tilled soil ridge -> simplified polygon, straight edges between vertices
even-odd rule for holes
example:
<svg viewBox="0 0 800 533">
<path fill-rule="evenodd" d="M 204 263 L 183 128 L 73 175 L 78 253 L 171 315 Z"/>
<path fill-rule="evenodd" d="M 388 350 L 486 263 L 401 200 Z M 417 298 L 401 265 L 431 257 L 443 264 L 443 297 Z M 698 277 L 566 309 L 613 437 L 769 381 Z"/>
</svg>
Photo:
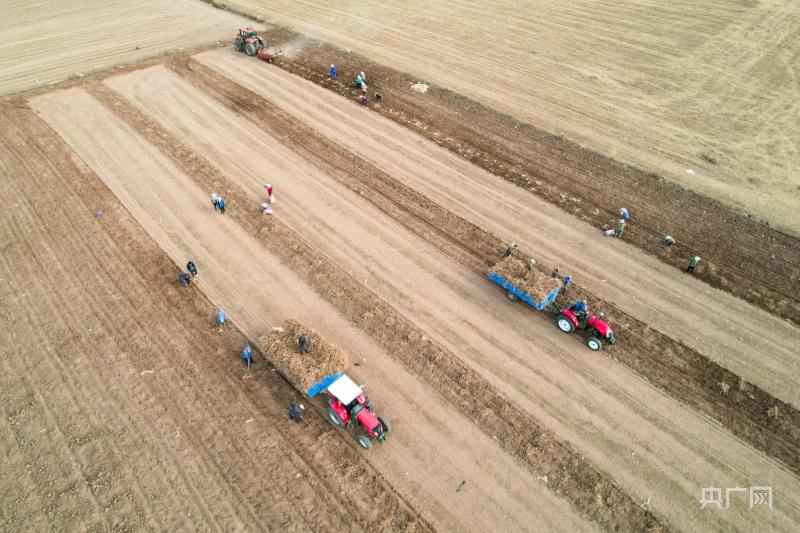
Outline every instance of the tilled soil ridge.
<svg viewBox="0 0 800 533">
<path fill-rule="evenodd" d="M 640 506 L 620 489 L 608 476 L 597 470 L 569 446 L 542 429 L 528 414 L 502 396 L 482 377 L 453 354 L 443 349 L 398 314 L 394 309 L 354 280 L 346 273 L 320 256 L 280 220 L 252 216 L 245 210 L 230 209 L 228 214 L 268 249 L 282 259 L 299 275 L 354 323 L 366 331 L 391 353 L 505 449 L 539 476 L 548 476 L 550 488 L 569 500 L 580 515 L 596 522 L 609 531 L 672 530 L 664 520 Z M 91 92 L 168 156 L 205 190 L 225 190 L 231 206 L 249 204 L 248 196 L 205 160 L 113 91 L 101 85 L 93 85 Z"/>
<path fill-rule="evenodd" d="M 653 329 L 643 322 L 595 296 L 588 288 L 574 285 L 559 301 L 564 306 L 569 298 L 586 298 L 594 311 L 605 313 L 621 342 L 605 351 L 613 357 L 642 375 L 672 396 L 718 421 L 735 434 L 758 449 L 780 460 L 795 473 L 800 473 L 800 411 L 683 344 Z M 194 60 L 175 57 L 169 64 L 172 69 L 235 111 L 242 114 L 303 154 L 330 154 L 330 158 L 309 157 L 315 164 L 353 190 L 366 197 L 405 226 L 444 251 L 455 260 L 484 276 L 487 269 L 498 260 L 504 245 L 497 237 L 460 218 L 411 189 L 398 183 L 379 169 L 294 119 L 259 96 Z M 539 265 L 536 270 L 540 278 L 553 280 Z M 347 163 L 342 166 L 334 164 L 334 155 Z M 514 265 L 525 270 L 524 262 L 515 258 Z M 517 256 L 528 257 L 525 250 L 519 250 Z"/>
<path fill-rule="evenodd" d="M 306 411 L 303 426 L 288 422 L 285 405 L 297 392 L 258 358 L 250 371 L 258 379 L 243 379 L 244 370 L 236 354 L 246 340 L 235 328 L 211 329 L 214 308 L 202 293 L 177 285 L 177 267 L 126 211 L 98 176 L 88 170 L 56 133 L 29 109 L 17 103 L 3 107 L 0 143 L 6 150 L 0 170 L 9 179 L 4 189 L 19 205 L 7 213 L 8 246 L 0 263 L 0 271 L 10 270 L 1 290 L 10 306 L 4 320 L 22 357 L 4 358 L 3 398 L 10 397 L 10 433 L 16 441 L 3 471 L 21 473 L 18 482 L 27 484 L 14 494 L 14 503 L 2 498 L 0 521 L 12 529 L 41 529 L 41 512 L 63 524 L 104 529 L 131 528 L 217 529 L 231 526 L 285 530 L 301 525 L 309 529 L 431 531 L 431 526 L 416 514 L 353 445 L 347 447 L 321 413 Z M 354 492 L 370 497 L 354 500 L 346 495 Z M 250 413 L 250 425 L 240 414 Z"/>
<path fill-rule="evenodd" d="M 473 101 L 432 85 L 424 95 L 408 89 L 418 80 L 327 44 L 316 42 L 314 46 L 294 50 L 290 57 L 281 57 L 274 64 L 353 100 L 357 93 L 350 82 L 358 71 L 369 70 L 370 92 L 378 91 L 386 95 L 380 103 L 370 102 L 371 109 L 435 142 L 450 151 L 591 223 L 599 228 L 614 223 L 619 207 L 627 207 L 632 214 L 624 239 L 677 268 L 684 269 L 690 256 L 699 255 L 704 261 L 695 273 L 697 277 L 775 315 L 800 325 L 800 240 L 707 198 L 681 188 L 659 177 L 593 152 L 559 136 L 552 135 L 493 111 Z M 264 35 L 276 49 L 301 37 L 288 29 L 268 29 Z M 332 82 L 327 75 L 330 63 L 335 63 L 339 71 L 338 79 Z M 675 247 L 664 247 L 662 238 L 669 233 L 678 241 Z"/>
</svg>

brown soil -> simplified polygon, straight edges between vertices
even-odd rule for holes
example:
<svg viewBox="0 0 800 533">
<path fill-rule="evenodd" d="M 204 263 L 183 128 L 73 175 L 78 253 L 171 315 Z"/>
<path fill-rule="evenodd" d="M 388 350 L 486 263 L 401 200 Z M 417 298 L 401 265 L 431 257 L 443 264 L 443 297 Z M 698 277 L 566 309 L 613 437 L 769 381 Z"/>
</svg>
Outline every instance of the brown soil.
<svg viewBox="0 0 800 533">
<path fill-rule="evenodd" d="M 696 271 L 696 276 L 713 286 L 731 293 L 776 315 L 800 325 L 800 241 L 751 218 L 650 174 L 588 150 L 561 137 L 546 133 L 446 90 L 433 86 L 423 95 L 410 91 L 409 86 L 419 80 L 323 43 L 315 43 L 277 60 L 278 66 L 349 98 L 355 98 L 356 92 L 350 82 L 359 70 L 369 71 L 370 92 L 380 91 L 384 96 L 381 103 L 370 102 L 371 109 L 413 130 L 456 154 L 599 227 L 614 223 L 618 207 L 627 207 L 632 214 L 624 239 L 677 268 L 684 269 L 690 255 L 701 255 L 703 268 Z M 300 35 L 285 29 L 270 29 L 264 35 L 276 47 L 298 39 Z M 331 62 L 339 68 L 339 77 L 333 83 L 326 74 Z M 677 245 L 669 248 L 663 245 L 663 237 L 668 234 L 677 239 Z"/>
<path fill-rule="evenodd" d="M 764 452 L 780 460 L 796 473 L 800 473 L 800 411 L 729 371 L 702 354 L 655 330 L 643 322 L 595 296 L 585 287 L 573 284 L 568 292 L 559 296 L 558 302 L 563 306 L 571 298 L 587 298 L 593 311 L 604 312 L 620 343 L 603 351 L 642 375 L 675 398 L 690 405 L 721 423 L 736 435 Z M 401 185 L 378 169 L 290 117 L 258 95 L 191 59 L 175 56 L 169 63 L 171 68 L 231 108 L 280 138 L 294 149 L 300 150 L 328 173 L 356 191 L 379 203 L 383 210 L 461 263 L 482 275 L 504 249 L 500 239 L 456 216 L 418 193 Z M 718 383 L 742 383 L 739 392 L 723 394 Z M 553 281 L 541 266 L 536 265 L 540 278 Z M 516 257 L 513 264 L 524 271 L 525 263 Z M 776 406 L 778 415 L 772 418 L 767 411 Z M 518 257 L 528 257 L 528 251 L 517 249 Z M 322 161 L 317 154 L 330 154 Z M 359 168 L 359 173 L 348 172 L 352 168 Z M 426 222 L 420 229 L 420 221 Z"/>
<path fill-rule="evenodd" d="M 282 258 L 299 275 L 354 323 L 374 337 L 377 341 L 507 451 L 520 460 L 537 476 L 548 476 L 550 487 L 569 501 L 580 515 L 596 522 L 609 531 L 671 530 L 663 520 L 640 506 L 620 489 L 609 477 L 596 469 L 567 444 L 539 426 L 529 415 L 504 397 L 477 372 L 455 355 L 444 349 L 345 272 L 322 257 L 278 218 L 265 219 L 251 216 L 246 211 L 231 209 L 229 215 L 274 254 Z M 248 195 L 213 166 L 109 88 L 99 84 L 91 87 L 91 93 L 105 104 L 172 159 L 188 176 L 192 176 L 204 190 L 224 190 L 232 205 L 249 205 Z M 186 57 L 175 57 L 170 65 L 209 92 L 223 91 L 243 96 L 232 99 L 230 106 L 263 105 L 263 100 Z M 278 115 L 274 117 L 288 127 L 289 123 Z"/>
<path fill-rule="evenodd" d="M 0 426 L 7 437 L 0 495 L 0 529 L 23 531 L 55 528 L 75 530 L 208 529 L 278 530 L 313 529 L 418 531 L 431 529 L 364 458 L 356 446 L 347 444 L 317 410 L 306 411 L 303 425 L 288 421 L 286 400 L 297 394 L 292 387 L 257 358 L 249 374 L 237 356 L 246 340 L 235 327 L 212 328 L 214 307 L 195 287 L 183 288 L 176 282 L 179 269 L 132 219 L 113 194 L 35 114 L 18 103 L 3 106 L 0 122 L 2 200 L 9 208 L 0 212 L 3 253 L 0 262 L 1 336 L 0 402 L 5 407 Z"/>
<path fill-rule="evenodd" d="M 505 257 L 493 266 L 489 271 L 496 273 L 512 283 L 519 289 L 531 296 L 536 301 L 540 301 L 544 299 L 555 289 L 563 285 L 559 280 L 551 276 L 545 275 L 539 268 L 529 269 L 524 261 L 519 257 L 515 255 Z M 489 242 L 495 242 L 495 239 L 487 235 Z"/>
<path fill-rule="evenodd" d="M 306 391 L 313 385 L 325 377 L 335 373 L 343 372 L 347 365 L 346 355 L 341 349 L 325 340 L 320 334 L 294 320 L 288 320 L 283 324 L 282 328 L 260 338 L 259 343 L 261 350 L 267 361 L 283 374 L 285 378 L 301 392 Z M 298 350 L 298 339 L 301 333 L 305 335 L 307 342 L 307 352 L 302 355 Z"/>
</svg>

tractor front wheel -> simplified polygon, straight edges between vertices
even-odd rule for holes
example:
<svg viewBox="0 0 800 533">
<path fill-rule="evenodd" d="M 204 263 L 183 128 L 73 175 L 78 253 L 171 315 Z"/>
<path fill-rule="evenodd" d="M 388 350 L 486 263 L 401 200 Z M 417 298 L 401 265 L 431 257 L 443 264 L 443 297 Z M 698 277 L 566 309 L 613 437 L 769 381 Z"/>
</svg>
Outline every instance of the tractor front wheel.
<svg viewBox="0 0 800 533">
<path fill-rule="evenodd" d="M 236 40 L 233 42 L 233 46 L 235 50 L 235 51 L 240 52 L 244 50 L 243 43 L 240 41 Z"/>
<path fill-rule="evenodd" d="M 592 350 L 597 351 L 601 350 L 602 346 L 602 341 L 599 339 L 595 337 L 589 337 L 586 342 L 587 347 Z"/>
<path fill-rule="evenodd" d="M 364 435 L 359 435 L 357 438 L 357 443 L 365 449 L 369 450 L 371 447 L 371 443 L 369 437 L 368 437 Z"/>
<path fill-rule="evenodd" d="M 575 326 L 572 321 L 568 318 L 564 316 L 560 316 L 557 320 L 556 323 L 559 329 L 563 332 L 567 333 L 571 333 L 575 330 Z"/>
<path fill-rule="evenodd" d="M 251 43 L 245 43 L 244 47 L 245 53 L 249 56 L 255 56 L 256 54 L 256 50 L 255 46 Z"/>
<path fill-rule="evenodd" d="M 391 426 L 389 422 L 384 418 L 380 416 L 379 415 L 378 419 L 383 425 L 387 433 L 391 430 Z"/>
<path fill-rule="evenodd" d="M 339 426 L 343 426 L 343 422 L 339 416 L 334 410 L 330 409 L 328 411 L 328 416 L 330 420 L 334 425 Z"/>
</svg>

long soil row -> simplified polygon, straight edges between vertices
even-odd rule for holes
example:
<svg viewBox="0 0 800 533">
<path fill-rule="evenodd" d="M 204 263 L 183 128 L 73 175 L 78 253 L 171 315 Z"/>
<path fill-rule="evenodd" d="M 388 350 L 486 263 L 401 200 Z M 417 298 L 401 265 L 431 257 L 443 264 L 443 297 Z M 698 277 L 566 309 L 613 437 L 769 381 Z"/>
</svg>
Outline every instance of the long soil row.
<svg viewBox="0 0 800 533">
<path fill-rule="evenodd" d="M 228 215 L 260 241 L 262 245 L 283 260 L 320 294 L 442 396 L 508 452 L 521 461 L 537 476 L 547 476 L 549 487 L 565 497 L 579 514 L 599 524 L 606 530 L 632 531 L 649 530 L 665 531 L 670 528 L 657 516 L 642 508 L 605 475 L 594 468 L 576 452 L 542 428 L 527 414 L 497 392 L 495 388 L 456 356 L 440 346 L 347 274 L 308 246 L 302 237 L 276 218 L 265 223 L 247 210 L 234 208 L 252 203 L 247 194 L 198 154 L 188 149 L 176 138 L 147 116 L 104 87 L 95 85 L 91 92 L 166 154 L 205 188 L 213 185 L 225 190 L 231 208 Z"/>
<path fill-rule="evenodd" d="M 0 289 L 6 308 L 2 319 L 3 383 L 8 460 L 4 465 L 0 523 L 10 530 L 47 529 L 49 524 L 72 528 L 272 529 L 429 530 L 430 526 L 413 512 L 354 446 L 345 444 L 324 418 L 312 410 L 301 427 L 289 422 L 284 408 L 296 392 L 284 381 L 259 362 L 247 374 L 237 354 L 246 340 L 233 327 L 221 332 L 211 329 L 212 306 L 197 289 L 182 289 L 174 282 L 177 268 L 133 220 L 106 186 L 85 166 L 54 132 L 28 109 L 4 106 L 0 137 L 5 156 L 0 165 L 5 184 L 2 200 L 15 208 L 3 210 L 3 258 L 0 264 Z M 351 490 L 370 495 L 366 500 L 348 497 Z"/>
<path fill-rule="evenodd" d="M 304 124 L 258 95 L 193 60 L 174 57 L 169 63 L 172 69 L 196 84 L 223 104 L 278 138 L 290 148 L 302 154 L 328 175 L 335 177 L 341 184 L 373 202 L 385 213 L 445 252 L 456 261 L 482 275 L 499 257 L 503 247 L 500 239 L 448 211 L 417 192 L 399 183 L 379 168 Z M 611 355 L 678 399 L 719 421 L 732 432 L 758 449 L 780 460 L 796 473 L 800 473 L 800 414 L 798 410 L 738 376 L 694 350 L 654 330 L 636 318 L 592 294 L 591 290 L 578 284 L 570 296 L 587 298 L 597 312 L 603 311 L 614 324 L 625 324 L 620 345 L 609 350 Z M 461 253 L 453 252 L 441 242 L 440 235 L 447 237 L 445 243 L 462 249 Z"/>
<path fill-rule="evenodd" d="M 407 75 L 322 43 L 292 48 L 292 54 L 277 61 L 278 66 L 353 100 L 356 93 L 350 82 L 357 71 L 368 70 L 370 92 L 380 91 L 385 96 L 380 104 L 370 103 L 371 109 L 413 130 L 452 152 L 599 227 L 615 223 L 617 208 L 626 206 L 633 214 L 624 239 L 677 268 L 684 268 L 690 255 L 700 255 L 705 263 L 696 275 L 713 286 L 729 292 L 778 316 L 800 323 L 800 240 L 701 196 L 674 186 L 657 176 L 617 162 L 558 136 L 551 135 L 436 86 L 430 86 L 424 96 L 408 89 L 416 81 Z M 267 38 L 278 48 L 304 40 L 297 34 L 283 28 L 266 31 Z M 331 62 L 338 66 L 340 76 L 334 83 L 325 75 Z M 673 235 L 679 243 L 673 248 L 663 247 L 662 238 L 668 234 Z"/>
</svg>

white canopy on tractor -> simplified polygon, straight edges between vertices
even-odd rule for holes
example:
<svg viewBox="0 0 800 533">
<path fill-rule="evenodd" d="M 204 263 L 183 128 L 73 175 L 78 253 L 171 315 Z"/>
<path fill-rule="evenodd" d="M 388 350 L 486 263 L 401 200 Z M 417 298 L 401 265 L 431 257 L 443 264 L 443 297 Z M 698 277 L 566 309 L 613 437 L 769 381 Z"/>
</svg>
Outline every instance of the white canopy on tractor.
<svg viewBox="0 0 800 533">
<path fill-rule="evenodd" d="M 361 388 L 346 375 L 342 375 L 328 387 L 328 393 L 338 399 L 342 404 L 347 405 L 358 397 L 363 392 Z"/>
</svg>

